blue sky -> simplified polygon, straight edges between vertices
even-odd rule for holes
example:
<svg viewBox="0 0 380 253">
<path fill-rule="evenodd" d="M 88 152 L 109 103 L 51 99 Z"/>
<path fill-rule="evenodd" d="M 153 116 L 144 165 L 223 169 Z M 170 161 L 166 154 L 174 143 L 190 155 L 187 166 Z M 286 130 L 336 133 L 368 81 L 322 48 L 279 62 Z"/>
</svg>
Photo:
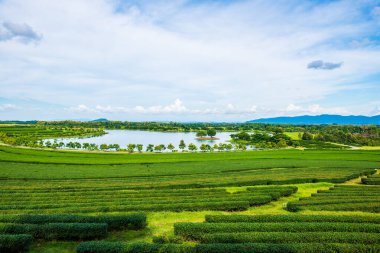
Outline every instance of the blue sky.
<svg viewBox="0 0 380 253">
<path fill-rule="evenodd" d="M 287 0 L 271 1 L 229 1 L 225 0 L 191 1 L 177 0 L 169 1 L 83 0 L 55 1 L 44 0 L 0 0 L 0 120 L 19 119 L 23 120 L 32 119 L 54 120 L 59 119 L 91 119 L 103 117 L 110 119 L 140 121 L 144 120 L 207 121 L 244 121 L 257 118 L 287 115 L 350 114 L 375 115 L 380 114 L 380 0 L 310 1 Z"/>
</svg>

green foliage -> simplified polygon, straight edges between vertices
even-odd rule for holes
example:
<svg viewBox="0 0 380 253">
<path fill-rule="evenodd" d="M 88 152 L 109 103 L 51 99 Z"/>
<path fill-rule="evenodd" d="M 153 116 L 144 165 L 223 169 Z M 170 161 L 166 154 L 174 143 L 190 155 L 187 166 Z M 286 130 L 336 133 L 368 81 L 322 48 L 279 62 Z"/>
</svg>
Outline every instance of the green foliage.
<svg viewBox="0 0 380 253">
<path fill-rule="evenodd" d="M 369 176 L 366 178 L 362 178 L 361 180 L 363 184 L 370 185 L 380 185 L 380 175 L 378 174 L 370 176 Z"/>
<path fill-rule="evenodd" d="M 337 223 L 331 222 L 322 222 L 314 223 L 310 222 L 280 223 L 269 222 L 265 223 L 251 223 L 246 222 L 242 223 L 178 223 L 174 224 L 174 231 L 176 235 L 181 236 L 187 239 L 194 239 L 196 240 L 202 238 L 205 234 L 226 233 L 260 232 L 329 232 L 355 232 L 376 233 L 380 233 L 380 226 L 377 224 L 371 224 L 367 223 L 363 224 L 355 223 L 345 223 L 341 222 Z"/>
<path fill-rule="evenodd" d="M 307 132 L 304 132 L 302 135 L 302 140 L 313 140 L 314 138 L 314 137 L 311 133 Z"/>
<path fill-rule="evenodd" d="M 297 187 L 266 186 L 261 187 L 251 187 L 246 191 L 242 191 L 232 194 L 227 192 L 223 189 L 193 188 L 187 189 L 145 190 L 125 192 L 123 187 L 111 189 L 104 188 L 66 189 L 60 189 L 59 192 L 55 192 L 51 189 L 21 190 L 3 190 L 4 197 L 2 201 L 0 199 L 0 210 L 11 213 L 18 210 L 24 212 L 65 213 L 75 212 L 75 213 L 98 212 L 133 211 L 180 211 L 219 210 L 224 211 L 245 210 L 250 206 L 263 205 L 284 196 L 288 196 L 296 191 Z M 54 222 L 103 222 L 110 223 L 111 221 L 116 223 L 113 227 L 118 225 L 117 222 L 129 222 L 131 216 L 135 221 L 134 225 L 142 227 L 145 223 L 145 215 L 114 216 L 87 217 L 87 216 L 52 215 L 48 216 L 29 215 L 17 217 L 6 215 L 0 217 L 0 221 L 16 220 L 32 223 L 45 221 Z"/>
<path fill-rule="evenodd" d="M 212 137 L 214 137 L 216 134 L 216 130 L 214 128 L 211 128 L 207 129 L 207 136 Z"/>
<path fill-rule="evenodd" d="M 31 243 L 33 238 L 31 235 L 27 234 L 17 234 L 13 235 L 7 234 L 0 234 L 0 252 L 9 253 L 17 253 L 26 251 L 29 247 Z"/>
<path fill-rule="evenodd" d="M 303 233 L 274 232 L 247 232 L 231 233 L 225 232 L 223 233 L 215 233 L 203 235 L 200 239 L 200 243 L 249 243 L 247 242 L 256 243 L 340 243 L 363 244 L 380 244 L 380 237 L 378 233 L 345 232 L 307 232 L 307 236 Z"/>
<path fill-rule="evenodd" d="M 98 241 L 91 241 L 87 242 L 83 242 L 78 245 L 76 249 L 76 253 L 121 253 L 125 252 L 126 247 L 124 243 L 122 242 L 118 242 Z"/>
<path fill-rule="evenodd" d="M 0 233 L 17 234 L 31 234 L 35 238 L 41 238 L 50 240 L 54 239 L 59 240 L 77 240 L 103 238 L 107 235 L 107 223 L 59 223 L 37 224 L 20 224 L 4 223 L 0 225 Z"/>
<path fill-rule="evenodd" d="M 222 243 L 218 243 L 191 245 L 165 244 L 134 243 L 130 244 L 123 244 L 120 242 L 106 242 L 97 241 L 95 242 L 82 242 L 77 248 L 77 253 L 158 253 L 238 253 L 306 253 L 335 252 L 349 252 L 354 253 L 379 252 L 380 246 L 376 245 L 352 244 L 310 243 L 293 243 L 287 244 L 265 243 L 240 243 L 236 244 Z"/>
<path fill-rule="evenodd" d="M 133 214 L 121 216 L 83 216 L 68 214 L 39 215 L 26 214 L 22 215 L 6 215 L 0 216 L 0 222 L 12 223 L 29 224 L 35 224 L 58 223 L 107 223 L 110 230 L 117 229 L 115 230 L 126 229 L 141 229 L 146 227 L 147 223 L 145 214 Z"/>
<path fill-rule="evenodd" d="M 82 127 L 68 127 L 63 125 L 57 126 L 45 126 L 38 124 L 32 124 L 28 125 L 0 126 L 0 141 L 7 144 L 17 146 L 42 147 L 44 146 L 41 140 L 50 138 L 75 137 L 88 137 L 97 136 L 105 134 L 104 128 Z M 46 146 L 52 148 L 63 147 L 57 143 L 48 142 Z M 78 147 L 79 142 L 75 145 Z"/>
<path fill-rule="evenodd" d="M 197 137 L 201 138 L 207 136 L 207 131 L 205 130 L 201 130 L 197 132 L 196 135 Z"/>
<path fill-rule="evenodd" d="M 255 222 L 264 222 L 262 223 L 271 222 L 327 222 L 333 222 L 356 223 L 369 223 L 380 224 L 380 217 L 374 216 L 347 215 L 206 215 L 205 220 L 209 223 L 224 223 Z"/>
<path fill-rule="evenodd" d="M 287 210 L 294 212 L 305 209 L 315 210 L 336 211 L 353 211 L 376 212 L 380 212 L 380 186 L 372 185 L 374 186 L 362 186 L 338 185 L 327 191 L 320 191 L 316 194 L 314 194 L 309 198 L 301 198 L 300 200 L 287 203 Z"/>
</svg>

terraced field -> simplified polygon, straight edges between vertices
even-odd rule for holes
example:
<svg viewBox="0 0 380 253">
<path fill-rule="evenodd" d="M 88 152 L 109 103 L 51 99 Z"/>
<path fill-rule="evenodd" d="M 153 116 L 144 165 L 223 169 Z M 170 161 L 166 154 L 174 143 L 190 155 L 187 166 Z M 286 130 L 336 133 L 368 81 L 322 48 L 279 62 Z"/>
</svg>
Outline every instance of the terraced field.
<svg viewBox="0 0 380 253">
<path fill-rule="evenodd" d="M 3 214 L 24 213 L 76 213 L 109 212 L 154 211 L 191 211 L 210 210 L 231 211 L 246 210 L 251 206 L 255 206 L 265 204 L 278 199 L 283 196 L 288 196 L 297 191 L 297 187 L 253 187 L 248 189 L 248 191 L 241 191 L 237 193 L 229 193 L 224 189 L 210 189 L 206 188 L 196 189 L 187 189 L 153 190 L 131 191 L 125 190 L 121 187 L 115 188 L 76 188 L 60 190 L 41 189 L 39 190 L 1 190 L 2 197 L 0 201 L 0 209 Z"/>
<path fill-rule="evenodd" d="M 377 177 L 376 171 L 379 167 L 379 151 L 287 150 L 246 152 L 141 154 L 51 151 L 0 146 L 0 252 L 62 252 L 69 253 L 80 252 L 259 252 L 377 252 L 379 226 L 378 185 L 350 185 L 340 184 L 349 180 L 359 184 L 358 176 L 367 176 L 368 180 Z M 289 212 L 286 207 L 296 206 L 296 213 Z M 306 233 L 310 235 L 305 240 L 301 235 Z M 282 214 L 276 216 L 267 214 Z"/>
<path fill-rule="evenodd" d="M 298 201 L 288 203 L 286 208 L 290 211 L 297 211 L 305 209 L 313 210 L 334 211 L 351 211 L 374 212 L 380 212 L 380 186 L 363 186 L 341 185 L 337 185 L 327 190 L 319 190 L 318 193 L 314 194 L 310 197 L 306 198 L 302 198 Z"/>
<path fill-rule="evenodd" d="M 375 174 L 377 175 L 369 175 L 368 177 L 362 178 L 362 182 L 363 184 L 372 185 L 380 185 L 380 174 Z"/>
<path fill-rule="evenodd" d="M 137 247 L 143 252 L 192 252 L 197 253 L 212 252 L 288 252 L 380 252 L 380 217 L 323 215 L 319 216 L 311 215 L 257 215 L 253 216 L 247 215 L 215 215 L 206 217 L 206 221 L 201 223 L 175 223 L 173 232 L 181 239 L 185 241 L 194 241 L 200 243 L 195 246 L 191 245 L 166 244 L 137 244 L 127 245 L 120 242 L 109 243 L 97 242 L 82 243 L 78 247 L 77 253 L 96 253 L 105 250 L 113 249 L 115 253 L 136 252 Z"/>
</svg>

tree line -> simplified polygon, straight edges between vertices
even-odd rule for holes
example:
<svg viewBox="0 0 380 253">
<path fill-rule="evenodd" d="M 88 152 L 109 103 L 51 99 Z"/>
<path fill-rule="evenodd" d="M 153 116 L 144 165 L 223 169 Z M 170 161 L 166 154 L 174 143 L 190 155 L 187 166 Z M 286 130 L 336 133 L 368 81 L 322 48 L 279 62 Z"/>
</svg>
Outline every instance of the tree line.
<svg viewBox="0 0 380 253">
<path fill-rule="evenodd" d="M 176 148 L 172 143 L 167 145 L 163 144 L 153 145 L 155 144 L 149 144 L 145 146 L 142 144 L 128 144 L 125 148 L 121 148 L 119 144 L 100 144 L 100 145 L 93 143 L 67 142 L 67 143 L 55 141 L 47 141 L 42 141 L 38 142 L 38 147 L 42 148 L 61 149 L 63 148 L 93 151 L 122 151 L 131 153 L 138 152 L 162 152 L 166 151 L 175 152 L 195 152 L 199 151 L 203 152 L 224 151 L 232 151 L 236 150 L 242 151 L 247 150 L 249 146 L 241 143 L 222 143 L 211 145 L 203 143 L 199 147 L 193 143 L 186 144 L 182 139 Z M 252 144 L 250 147 L 251 149 L 256 148 Z"/>
</svg>

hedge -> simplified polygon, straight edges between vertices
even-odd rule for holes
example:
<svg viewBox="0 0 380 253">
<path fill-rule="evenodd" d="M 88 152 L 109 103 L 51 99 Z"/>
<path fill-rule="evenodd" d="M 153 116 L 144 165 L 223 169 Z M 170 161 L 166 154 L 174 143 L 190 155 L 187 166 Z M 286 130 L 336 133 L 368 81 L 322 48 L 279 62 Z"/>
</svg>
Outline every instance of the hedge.
<svg viewBox="0 0 380 253">
<path fill-rule="evenodd" d="M 251 232 L 247 233 L 225 233 L 205 234 L 199 239 L 203 243 L 245 243 L 249 242 L 260 243 L 308 243 L 312 242 L 321 243 L 340 243 L 363 244 L 380 244 L 380 237 L 378 233 L 345 232 L 309 232 L 299 233 L 277 232 Z"/>
<path fill-rule="evenodd" d="M 97 241 L 90 241 L 88 242 L 83 242 L 78 245 L 76 249 L 76 253 L 121 253 L 126 251 L 125 243 L 121 242 L 117 242 Z"/>
<path fill-rule="evenodd" d="M 275 194 L 280 196 L 280 193 L 268 192 L 264 192 L 259 195 L 253 194 L 250 192 L 244 192 L 243 194 L 239 193 L 235 193 L 233 194 L 229 193 L 220 195 L 196 195 L 174 196 L 165 196 L 145 197 L 131 198 L 124 196 L 112 196 L 108 197 L 100 196 L 94 197 L 86 196 L 65 198 L 61 198 L 57 196 L 50 196 L 47 198 L 36 198 L 28 196 L 28 198 L 22 199 L 4 199 L 0 200 L 0 204 L 11 206 L 24 206 L 22 205 L 38 206 L 38 204 L 43 207 L 46 207 L 47 205 L 60 206 L 69 205 L 75 203 L 75 205 L 82 204 L 91 203 L 91 205 L 96 204 L 123 203 L 127 203 L 142 204 L 147 202 L 152 203 L 162 203 L 166 202 L 170 203 L 175 202 L 188 202 L 193 201 L 195 197 L 200 200 L 208 201 L 213 200 L 233 199 L 264 196 L 274 195 Z"/>
<path fill-rule="evenodd" d="M 306 200 L 302 200 L 296 203 L 300 206 L 319 205 L 334 204 L 359 203 L 363 203 L 363 204 L 367 203 L 371 203 L 376 202 L 380 203 L 380 197 L 376 199 L 365 199 L 367 198 L 357 199 L 353 198 L 347 199 L 342 198 L 340 199 L 328 199 L 330 198 L 322 199 L 317 199 L 315 200 L 312 198 Z"/>
<path fill-rule="evenodd" d="M 0 224 L 0 233 L 17 234 L 31 234 L 34 238 L 70 240 L 104 238 L 107 234 L 107 223 L 48 223 L 46 224 Z"/>
<path fill-rule="evenodd" d="M 119 242 L 107 242 L 98 241 L 94 242 L 84 242 L 78 245 L 76 253 L 310 253 L 333 252 L 355 253 L 380 252 L 380 245 L 348 244 L 334 244 L 310 243 L 288 244 L 249 243 L 233 244 L 225 244 L 221 243 L 211 244 L 186 245 L 166 244 L 153 244 L 145 243 L 123 244 Z"/>
<path fill-rule="evenodd" d="M 193 223 L 183 222 L 183 223 L 174 223 L 174 233 L 187 239 L 194 239 L 196 240 L 200 238 L 205 234 L 214 233 L 222 233 L 227 232 L 231 233 L 246 232 L 357 232 L 380 233 L 380 224 L 372 224 L 366 223 L 362 224 L 358 223 L 341 223 L 321 222 L 317 223 L 305 222 L 266 223 Z"/>
<path fill-rule="evenodd" d="M 380 179 L 366 178 L 362 178 L 362 182 L 363 184 L 372 185 L 380 185 Z"/>
<path fill-rule="evenodd" d="M 297 209 L 295 210 L 307 209 L 314 210 L 335 211 L 356 211 L 371 212 L 376 213 L 380 212 L 380 203 L 350 203 L 348 198 L 347 203 L 335 204 L 317 205 L 303 206 L 297 205 L 297 202 L 289 202 L 287 206 L 288 210 L 292 211 L 291 209 Z M 289 210 L 289 204 L 291 204 L 290 206 L 291 210 L 290 208 Z"/>
<path fill-rule="evenodd" d="M 0 234 L 0 252 L 9 253 L 17 253 L 25 251 L 28 249 L 31 243 L 33 238 L 31 235 L 27 234 L 17 234 L 13 235 L 5 234 Z"/>
<path fill-rule="evenodd" d="M 12 216 L 0 216 L 0 222 L 20 223 L 22 224 L 26 223 L 33 224 L 56 223 L 107 223 L 109 229 L 122 229 L 126 228 L 133 229 L 140 229 L 145 228 L 147 224 L 146 219 L 146 215 L 141 213 L 136 214 L 132 214 L 121 216 L 85 216 L 65 214 L 43 215 L 33 215 L 29 214 Z"/>
<path fill-rule="evenodd" d="M 208 204 L 215 203 L 225 202 L 240 201 L 248 201 L 252 205 L 258 205 L 267 203 L 272 201 L 272 196 L 267 195 L 251 196 L 247 195 L 243 195 L 231 194 L 231 196 L 224 196 L 220 198 L 214 198 L 212 197 L 205 199 L 201 197 L 193 197 L 188 199 L 176 198 L 167 199 L 163 201 L 161 200 L 158 201 L 149 199 L 144 199 L 137 202 L 126 199 L 122 202 L 112 201 L 108 201 L 104 203 L 103 201 L 99 201 L 92 203 L 83 202 L 79 202 L 69 203 L 66 205 L 62 203 L 56 204 L 56 200 L 51 204 L 45 202 L 39 205 L 27 203 L 19 203 L 15 205 L 0 205 L 0 210 L 9 210 L 16 209 L 20 210 L 27 209 L 46 209 L 59 208 L 67 206 L 72 207 L 90 207 L 94 206 L 115 205 L 126 206 L 145 205 L 148 203 L 151 205 L 165 205 L 181 203 L 183 204 L 190 203 L 210 203 Z"/>
<path fill-rule="evenodd" d="M 141 211 L 178 211 L 176 212 L 185 211 L 214 210 L 225 211 L 238 211 L 247 210 L 250 206 L 249 201 L 234 201 L 212 202 L 207 202 L 197 203 L 195 198 L 194 203 L 184 203 L 162 204 L 149 204 L 149 202 L 143 205 L 117 205 L 97 206 L 81 207 L 80 205 L 73 207 L 67 207 L 48 209 L 43 209 L 44 212 L 49 211 L 53 212 L 68 213 L 77 213 L 100 212 L 118 212 Z M 35 209 L 36 212 L 39 209 Z"/>
<path fill-rule="evenodd" d="M 357 223 L 373 223 L 380 224 L 380 217 L 378 216 L 340 215 L 206 215 L 205 220 L 210 223 L 247 222 L 334 222 Z"/>
</svg>

